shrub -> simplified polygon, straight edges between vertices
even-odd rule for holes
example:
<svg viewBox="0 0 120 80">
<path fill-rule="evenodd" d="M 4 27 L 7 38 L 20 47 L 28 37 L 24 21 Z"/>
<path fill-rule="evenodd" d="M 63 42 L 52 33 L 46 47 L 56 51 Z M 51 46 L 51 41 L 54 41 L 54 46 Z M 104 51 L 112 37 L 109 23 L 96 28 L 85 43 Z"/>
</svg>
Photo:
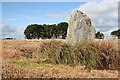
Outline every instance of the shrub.
<svg viewBox="0 0 120 80">
<path fill-rule="evenodd" d="M 84 41 L 78 44 L 74 45 L 74 46 L 64 42 L 60 41 L 52 40 L 54 41 L 51 41 L 44 43 L 40 49 L 38 49 L 36 53 L 37 53 L 37 62 L 39 63 L 43 63 L 43 62 L 47 63 L 60 64 L 65 64 L 73 66 L 80 65 L 85 65 L 86 67 L 87 68 L 92 69 L 90 68 L 101 69 L 118 69 L 120 65 L 120 54 L 118 52 L 118 48 L 117 43 L 116 41 L 112 41 L 112 43 L 110 39 L 110 41 L 104 41 L 106 40 L 99 41 L 99 40 L 94 42 L 86 41 Z"/>
<path fill-rule="evenodd" d="M 37 51 L 37 56 L 40 56 L 37 59 L 37 61 L 41 63 L 42 62 L 48 61 L 55 64 L 65 64 L 74 66 L 77 65 L 86 65 L 86 67 L 91 68 L 92 68 L 96 67 L 97 63 L 96 65 L 96 58 L 97 56 L 96 51 L 97 53 L 95 46 L 97 46 L 92 43 L 87 42 L 87 41 L 76 45 L 74 46 L 63 42 L 57 41 L 51 41 L 49 42 L 44 44 L 41 49 Z"/>
<path fill-rule="evenodd" d="M 86 65 L 88 69 L 89 68 L 97 68 L 98 66 L 97 67 L 97 62 L 99 58 L 99 52 L 96 47 L 98 45 L 93 42 L 85 41 L 83 42 L 82 42 L 78 44 L 75 46 L 76 50 L 75 53 L 77 58 L 75 58 L 78 63 L 79 60 L 82 65 Z"/>
<path fill-rule="evenodd" d="M 36 57 L 37 56 L 38 63 L 45 62 L 49 62 L 50 64 L 50 62 L 54 64 L 65 64 L 63 63 L 68 64 L 70 63 L 71 60 L 72 62 L 71 58 L 71 54 L 73 50 L 72 51 L 72 46 L 67 44 L 68 43 L 66 43 L 59 41 L 53 41 L 55 40 L 51 41 L 46 43 L 45 42 L 41 49 L 38 49 L 37 53 Z"/>
</svg>

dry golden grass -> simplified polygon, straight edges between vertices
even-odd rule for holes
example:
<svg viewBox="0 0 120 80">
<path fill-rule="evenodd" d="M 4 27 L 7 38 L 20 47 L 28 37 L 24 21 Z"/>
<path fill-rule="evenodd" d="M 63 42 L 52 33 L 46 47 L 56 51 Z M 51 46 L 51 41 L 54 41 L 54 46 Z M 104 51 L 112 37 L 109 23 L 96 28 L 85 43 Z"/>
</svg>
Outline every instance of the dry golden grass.
<svg viewBox="0 0 120 80">
<path fill-rule="evenodd" d="M 86 69 L 84 69 L 84 66 L 81 66 L 71 67 L 67 65 L 60 65 L 46 64 L 42 64 L 32 63 L 34 62 L 30 63 L 23 61 L 25 62 L 20 61 L 12 62 L 7 61 L 9 62 L 4 63 L 3 70 L 3 77 L 6 78 L 12 78 L 10 77 L 15 78 L 33 78 L 37 77 L 38 78 L 42 77 L 47 78 L 55 77 L 58 78 L 116 78 L 118 77 L 118 73 L 115 69 L 114 71 L 112 70 L 92 70 L 90 71 Z"/>
<path fill-rule="evenodd" d="M 104 64 L 102 64 L 103 66 L 106 65 L 106 67 L 109 67 L 109 69 L 120 69 L 120 49 L 119 48 L 120 47 L 119 42 L 120 42 L 120 40 L 98 40 L 96 42 L 98 44 L 98 50 L 100 50 L 102 53 L 104 53 L 107 57 L 109 57 L 109 60 L 108 61 L 106 60 L 106 63 L 105 60 L 103 59 L 102 63 L 104 63 Z M 104 62 L 105 62 L 105 63 Z"/>
<path fill-rule="evenodd" d="M 117 78 L 118 76 L 118 71 L 116 70 L 95 70 L 97 69 L 90 70 L 88 69 L 84 66 L 78 65 L 73 67 L 68 65 L 62 64 L 55 64 L 57 65 L 50 63 L 37 63 L 35 57 L 34 59 L 34 54 L 40 49 L 42 49 L 43 45 L 51 41 L 52 40 L 3 40 L 2 43 L 2 63 L 3 61 L 2 67 L 3 71 L 2 76 L 4 78 L 11 78 L 9 77 L 16 78 L 24 78 L 43 77 L 52 78 L 50 77 L 62 78 L 60 77 L 68 78 L 66 77 L 73 78 Z M 113 60 L 116 60 L 117 56 L 119 56 L 120 55 L 116 52 L 120 52 L 118 50 L 118 41 L 116 40 L 96 40 L 96 44 L 97 43 L 100 45 L 96 48 L 98 48 L 102 51 Z M 114 61 L 111 61 L 112 64 L 116 65 L 116 61 L 114 64 Z M 65 40 L 57 40 L 55 41 L 60 41 L 65 42 Z M 110 67 L 113 68 L 115 67 Z M 117 53 L 118 55 L 116 55 Z"/>
</svg>

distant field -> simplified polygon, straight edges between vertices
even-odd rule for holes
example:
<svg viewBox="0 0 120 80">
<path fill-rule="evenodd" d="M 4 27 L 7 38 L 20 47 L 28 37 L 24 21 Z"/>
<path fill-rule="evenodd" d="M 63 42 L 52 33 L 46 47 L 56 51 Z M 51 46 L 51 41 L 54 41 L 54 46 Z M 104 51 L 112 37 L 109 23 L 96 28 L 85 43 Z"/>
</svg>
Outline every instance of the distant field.
<svg viewBox="0 0 120 80">
<path fill-rule="evenodd" d="M 72 65 L 61 64 L 57 64 L 49 63 L 49 60 L 48 62 L 38 63 L 36 58 L 35 57 L 36 52 L 40 49 L 42 49 L 43 45 L 48 45 L 46 44 L 52 40 L 2 40 L 2 70 L 3 68 L 2 77 L 5 78 L 11 78 L 9 77 L 16 78 L 24 78 L 43 77 L 50 78 L 52 77 L 61 78 L 65 77 L 64 78 L 70 77 L 69 78 L 104 78 L 117 78 L 118 76 L 118 72 L 116 69 L 110 70 L 109 69 L 107 70 L 87 69 L 84 65 L 70 66 Z M 114 62 L 112 65 L 112 59 L 117 59 L 115 55 L 114 57 L 114 53 L 119 52 L 118 47 L 118 40 L 94 40 L 100 45 L 99 47 L 104 51 L 102 52 L 106 52 L 106 55 L 110 57 L 111 61 L 111 65 L 113 69 L 114 68 L 114 64 L 116 65 Z M 53 40 L 59 42 L 66 43 L 66 41 L 65 40 L 61 40 L 57 39 L 58 40 Z M 118 55 L 120 54 L 118 53 L 117 53 Z"/>
</svg>

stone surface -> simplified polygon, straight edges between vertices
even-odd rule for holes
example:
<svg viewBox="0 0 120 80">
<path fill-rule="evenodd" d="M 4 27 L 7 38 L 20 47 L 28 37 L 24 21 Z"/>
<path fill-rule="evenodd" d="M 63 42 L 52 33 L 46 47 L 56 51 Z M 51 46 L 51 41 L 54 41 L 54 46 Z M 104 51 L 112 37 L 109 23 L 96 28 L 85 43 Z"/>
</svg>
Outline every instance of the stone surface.
<svg viewBox="0 0 120 80">
<path fill-rule="evenodd" d="M 67 41 L 72 44 L 80 43 L 81 41 L 88 40 L 94 40 L 95 38 L 95 30 L 91 23 L 91 21 L 89 17 L 85 14 L 82 12 L 78 10 L 75 10 L 70 17 L 68 24 L 70 25 L 68 25 L 67 36 Z"/>
</svg>

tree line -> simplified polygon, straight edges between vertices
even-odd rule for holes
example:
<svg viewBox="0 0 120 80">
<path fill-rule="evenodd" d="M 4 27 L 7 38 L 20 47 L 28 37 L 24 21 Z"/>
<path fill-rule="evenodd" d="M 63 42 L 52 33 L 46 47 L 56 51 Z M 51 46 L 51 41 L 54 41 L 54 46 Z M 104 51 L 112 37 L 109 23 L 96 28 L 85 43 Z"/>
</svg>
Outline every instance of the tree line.
<svg viewBox="0 0 120 80">
<path fill-rule="evenodd" d="M 30 39 L 39 39 L 40 38 L 45 39 L 56 38 L 60 38 L 65 39 L 67 34 L 68 23 L 66 22 L 60 22 L 62 23 L 54 24 L 50 24 L 52 25 L 46 24 L 42 24 L 44 25 L 38 24 L 34 24 L 28 25 L 24 32 L 25 38 Z"/>
<path fill-rule="evenodd" d="M 58 38 L 65 39 L 67 35 L 67 33 L 68 23 L 66 22 L 60 22 L 62 23 L 54 24 L 50 24 L 52 25 L 46 24 L 42 24 L 44 25 L 38 24 L 32 24 L 27 26 L 24 32 L 25 38 L 30 39 L 40 39 L 38 38 L 45 39 Z M 104 34 L 98 31 L 95 35 L 95 38 L 98 39 L 104 39 Z M 111 35 L 120 36 L 120 28 L 119 30 L 111 32 Z"/>
</svg>

